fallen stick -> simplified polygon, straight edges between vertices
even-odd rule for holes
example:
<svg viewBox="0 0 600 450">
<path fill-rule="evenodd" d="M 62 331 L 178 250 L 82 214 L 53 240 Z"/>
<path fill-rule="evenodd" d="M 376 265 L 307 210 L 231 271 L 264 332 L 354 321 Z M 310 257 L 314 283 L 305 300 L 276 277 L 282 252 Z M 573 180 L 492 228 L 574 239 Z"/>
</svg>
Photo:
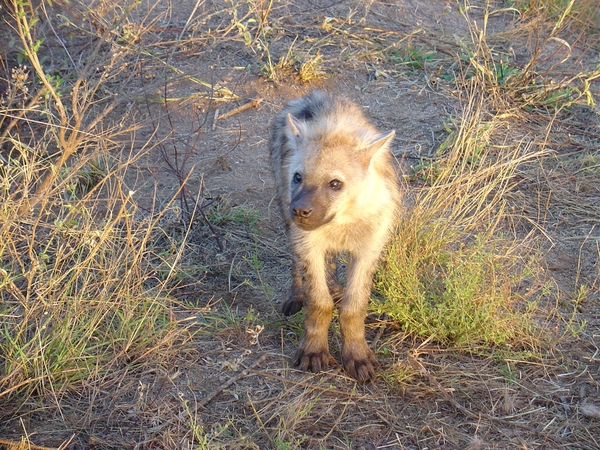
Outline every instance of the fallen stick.
<svg viewBox="0 0 600 450">
<path fill-rule="evenodd" d="M 242 112 L 248 109 L 255 108 L 259 106 L 262 101 L 261 97 L 253 100 L 249 102 L 231 110 L 226 113 L 219 116 L 215 118 L 215 122 L 232 116 Z"/>
<path fill-rule="evenodd" d="M 253 369 L 259 365 L 267 359 L 269 355 L 268 354 L 264 354 L 257 360 L 252 364 L 237 375 L 231 378 L 197 403 L 199 407 L 205 407 L 211 401 L 220 393 L 236 382 L 242 378 L 246 377 L 250 372 Z"/>
<path fill-rule="evenodd" d="M 205 407 L 209 403 L 220 393 L 236 382 L 248 375 L 254 368 L 258 366 L 268 358 L 269 354 L 264 354 L 257 360 L 244 370 L 237 375 L 231 378 L 197 403 L 193 411 L 193 415 L 199 409 Z M 187 416 L 191 416 L 192 412 L 186 409 L 174 417 L 156 426 L 150 428 L 145 431 L 148 433 L 155 433 L 161 430 L 168 425 L 178 420 L 182 420 Z"/>
</svg>

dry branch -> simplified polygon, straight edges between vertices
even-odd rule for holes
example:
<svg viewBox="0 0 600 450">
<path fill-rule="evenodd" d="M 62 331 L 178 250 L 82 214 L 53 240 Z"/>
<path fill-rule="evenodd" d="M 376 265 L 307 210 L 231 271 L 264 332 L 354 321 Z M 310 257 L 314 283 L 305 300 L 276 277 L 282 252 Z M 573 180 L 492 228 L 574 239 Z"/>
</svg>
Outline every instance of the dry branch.
<svg viewBox="0 0 600 450">
<path fill-rule="evenodd" d="M 263 99 L 259 98 L 258 99 L 254 99 L 247 103 L 231 110 L 224 114 L 220 115 L 215 114 L 215 122 L 232 116 L 252 108 L 257 108 L 261 103 Z"/>
<path fill-rule="evenodd" d="M 206 407 L 217 395 L 239 380 L 245 377 L 250 373 L 252 369 L 258 366 L 268 358 L 269 354 L 265 354 L 241 372 L 228 380 L 212 392 L 197 403 L 195 410 Z M 168 425 L 189 416 L 192 412 L 188 410 L 185 410 L 176 416 L 152 428 L 148 429 L 148 432 L 154 433 L 159 431 Z"/>
<path fill-rule="evenodd" d="M 201 400 L 198 404 L 199 407 L 204 407 L 214 399 L 219 393 L 223 391 L 236 382 L 245 377 L 250 373 L 252 369 L 256 367 L 262 363 L 268 358 L 269 354 L 265 354 L 262 356 L 247 368 L 241 372 L 237 375 L 229 379 L 210 394 Z"/>
</svg>

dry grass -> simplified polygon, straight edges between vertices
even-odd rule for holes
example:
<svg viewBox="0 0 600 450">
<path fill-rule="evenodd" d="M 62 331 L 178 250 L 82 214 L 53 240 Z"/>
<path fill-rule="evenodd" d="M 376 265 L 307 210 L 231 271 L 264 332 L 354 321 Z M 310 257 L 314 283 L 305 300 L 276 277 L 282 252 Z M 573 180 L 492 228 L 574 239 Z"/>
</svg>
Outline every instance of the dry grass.
<svg viewBox="0 0 600 450">
<path fill-rule="evenodd" d="M 536 329 L 540 321 L 538 303 L 548 295 L 542 291 L 544 272 L 539 259 L 537 238 L 544 237 L 543 225 L 533 220 L 513 199 L 524 179 L 536 171 L 547 157 L 556 154 L 547 138 L 565 112 L 576 105 L 595 106 L 590 84 L 600 76 L 598 68 L 568 76 L 558 84 L 552 80 L 554 66 L 539 73 L 539 67 L 547 64 L 543 48 L 558 37 L 564 25 L 559 22 L 536 48 L 528 64 L 523 67 L 513 66 L 493 49 L 494 41 L 487 33 L 488 23 L 496 12 L 485 9 L 480 20 L 471 19 L 471 5 L 465 4 L 462 10 L 472 41 L 461 43 L 465 61 L 455 79 L 465 100 L 459 107 L 458 119 L 448 125 L 450 134 L 432 157 L 411 168 L 410 179 L 423 181 L 425 187 L 411 190 L 411 206 L 402 216 L 398 232 L 391 245 L 378 280 L 381 299 L 376 305 L 376 311 L 399 323 L 404 331 L 435 341 L 461 346 L 465 343 L 535 348 L 551 337 Z M 535 130 L 528 126 L 516 133 L 511 130 L 525 123 L 534 110 L 544 120 Z M 544 135 L 538 143 L 527 134 L 541 129 Z M 592 4 L 580 6 L 589 9 Z"/>
<path fill-rule="evenodd" d="M 386 2 L 342 2 L 324 8 L 264 0 L 181 4 L 181 12 L 166 2 L 61 2 L 34 7 L 13 0 L 3 3 L 1 86 L 5 88 L 0 109 L 0 422 L 0 445 L 12 448 L 291 448 L 597 448 L 599 428 L 593 414 L 600 402 L 598 383 L 598 193 L 599 177 L 597 88 L 600 68 L 588 61 L 598 53 L 598 6 L 591 0 L 493 3 L 472 1 L 445 8 L 444 2 L 422 3 L 421 9 L 432 12 L 419 25 L 403 23 Z M 387 317 L 370 317 L 370 337 L 382 363 L 376 383 L 358 386 L 336 367 L 321 375 L 300 373 L 288 367 L 289 344 L 299 338 L 300 318 L 283 321 L 267 301 L 283 290 L 277 267 L 289 261 L 253 208 L 214 200 L 191 162 L 207 140 L 244 146 L 241 136 L 228 141 L 210 133 L 214 109 L 239 100 L 242 80 L 264 78 L 280 86 L 308 84 L 355 85 L 354 73 L 364 73 L 370 84 L 404 92 L 416 90 L 447 100 L 446 137 L 433 153 L 421 155 L 406 181 L 411 198 L 379 283 L 387 299 L 378 307 Z M 145 199 L 129 190 L 143 174 L 150 160 L 160 160 L 169 189 L 150 188 Z M 406 300 L 448 300 L 438 317 L 396 314 Z M 241 81 L 212 77 L 208 66 L 230 63 Z M 457 29 L 453 37 L 444 32 L 448 24 Z M 421 13 L 399 3 L 405 14 Z M 203 67 L 190 71 L 190 61 Z"/>
<path fill-rule="evenodd" d="M 105 50 L 119 40 L 113 34 L 126 18 L 127 11 L 119 8 L 104 12 L 106 21 L 113 14 L 113 23 L 95 40 L 86 63 L 71 65 L 71 72 L 49 74 L 30 8 L 20 2 L 11 2 L 12 34 L 19 39 L 28 65 L 14 67 L 6 79 L 7 95 L 3 98 L 2 141 L 0 236 L 0 284 L 2 328 L 0 335 L 1 371 L 0 380 L 3 417 L 9 417 L 46 399 L 57 408 L 48 416 L 63 415 L 62 407 L 74 393 L 92 398 L 119 385 L 128 374 L 144 372 L 149 367 L 164 367 L 183 351 L 194 334 L 195 318 L 187 309 L 183 316 L 171 295 L 179 259 L 185 247 L 185 240 L 170 250 L 156 247 L 163 210 L 143 213 L 133 200 L 125 181 L 132 167 L 145 154 L 134 150 L 139 127 L 122 108 L 127 97 L 114 90 L 118 82 L 128 82 L 127 62 L 131 55 L 117 47 Z M 94 417 L 89 408 L 73 421 L 85 427 Z M 147 153 L 158 144 L 153 140 L 141 144 Z M 64 56 L 74 64 L 74 57 L 66 48 Z M 168 272 L 161 272 L 161 266 L 171 267 Z M 43 4 L 36 12 L 46 14 Z"/>
<path fill-rule="evenodd" d="M 534 150 L 525 143 L 508 144 L 505 139 L 501 144 L 493 144 L 496 137 L 506 132 L 508 123 L 486 113 L 486 97 L 478 94 L 482 86 L 475 82 L 455 129 L 446 140 L 438 156 L 419 167 L 412 177 L 425 180 L 425 187 L 411 191 L 413 205 L 404 213 L 397 233 L 384 260 L 378 282 L 381 298 L 376 307 L 377 313 L 384 313 L 401 325 L 405 331 L 439 342 L 461 346 L 466 343 L 494 345 L 515 344 L 520 340 L 535 340 L 530 306 L 538 294 L 535 289 L 524 290 L 541 272 L 532 244 L 535 232 L 520 237 L 522 216 L 508 204 L 507 197 L 519 185 L 518 174 L 522 167 L 533 161 L 538 162 L 548 153 L 543 150 Z M 533 344 L 522 342 L 527 348 Z"/>
</svg>

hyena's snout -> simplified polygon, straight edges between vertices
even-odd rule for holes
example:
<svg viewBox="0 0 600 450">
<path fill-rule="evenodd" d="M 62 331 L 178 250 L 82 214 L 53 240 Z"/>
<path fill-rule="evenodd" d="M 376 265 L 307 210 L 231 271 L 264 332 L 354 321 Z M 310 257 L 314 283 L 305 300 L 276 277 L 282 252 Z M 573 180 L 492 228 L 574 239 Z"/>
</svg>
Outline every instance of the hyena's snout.
<svg viewBox="0 0 600 450">
<path fill-rule="evenodd" d="M 296 217 L 300 219 L 307 219 L 311 216 L 314 209 L 312 203 L 308 202 L 304 200 L 299 201 L 292 205 L 292 216 L 295 220 Z"/>
<path fill-rule="evenodd" d="M 304 220 L 308 220 L 312 214 L 314 209 L 310 203 L 304 202 L 299 202 L 292 206 L 292 217 L 295 219 Z"/>
<path fill-rule="evenodd" d="M 329 222 L 333 219 L 333 215 L 328 212 L 329 209 L 326 201 L 319 196 L 319 191 L 315 188 L 306 188 L 300 190 L 292 197 L 290 205 L 290 215 L 295 224 L 300 228 L 308 231 L 315 229 Z"/>
</svg>

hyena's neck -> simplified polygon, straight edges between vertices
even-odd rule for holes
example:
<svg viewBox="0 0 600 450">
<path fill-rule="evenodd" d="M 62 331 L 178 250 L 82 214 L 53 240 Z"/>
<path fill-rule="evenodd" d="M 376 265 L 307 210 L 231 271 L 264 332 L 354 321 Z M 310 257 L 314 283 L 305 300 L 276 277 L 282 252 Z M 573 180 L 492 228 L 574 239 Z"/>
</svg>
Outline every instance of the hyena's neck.
<svg viewBox="0 0 600 450">
<path fill-rule="evenodd" d="M 322 258 L 329 254 L 338 254 L 344 252 L 349 252 L 355 255 L 374 251 L 379 252 L 387 239 L 393 224 L 393 217 L 388 214 L 377 218 L 380 220 L 374 221 L 372 216 L 362 218 L 352 222 L 342 223 L 335 220 L 323 226 L 311 231 L 304 231 L 292 224 L 291 236 L 294 247 L 306 249 L 316 257 Z"/>
</svg>

